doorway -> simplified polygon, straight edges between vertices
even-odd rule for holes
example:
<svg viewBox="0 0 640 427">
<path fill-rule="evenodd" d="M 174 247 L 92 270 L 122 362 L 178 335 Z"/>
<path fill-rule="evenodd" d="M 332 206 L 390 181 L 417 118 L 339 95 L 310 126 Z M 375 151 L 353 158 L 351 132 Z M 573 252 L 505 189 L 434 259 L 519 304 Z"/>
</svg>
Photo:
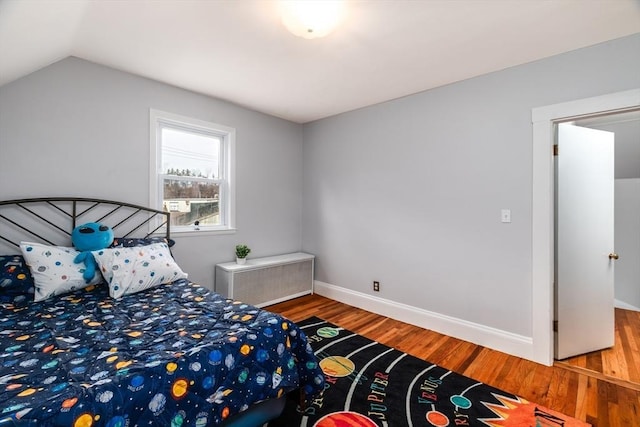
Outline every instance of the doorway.
<svg viewBox="0 0 640 427">
<path fill-rule="evenodd" d="M 615 262 L 615 304 L 617 308 L 640 311 L 640 110 L 631 111 L 586 118 L 575 121 L 575 125 L 596 130 L 612 132 L 615 136 L 615 163 L 614 170 L 615 188 L 614 192 L 615 202 L 614 206 L 615 228 L 615 251 L 622 256 Z"/>
<path fill-rule="evenodd" d="M 632 350 L 640 339 L 640 225 L 640 110 L 635 110 L 580 118 L 558 125 L 557 141 L 560 155 L 556 157 L 556 167 L 567 166 L 569 170 L 559 174 L 556 169 L 556 210 L 564 209 L 564 214 L 556 217 L 556 307 L 565 310 L 555 314 L 561 325 L 576 316 L 570 312 L 576 309 L 578 317 L 585 316 L 573 330 L 560 327 L 556 335 L 564 339 L 556 342 L 556 357 L 560 359 L 555 365 L 605 380 L 626 384 L 635 389 L 640 389 L 640 356 Z M 607 138 L 612 150 L 615 142 L 615 153 L 609 161 L 608 200 L 598 200 L 603 206 L 588 205 L 577 212 L 568 203 L 584 197 L 593 199 L 597 193 L 597 186 L 607 180 L 599 174 L 595 182 L 589 183 L 579 175 L 584 172 L 587 178 L 608 163 L 602 153 L 596 154 L 588 138 Z M 578 227 L 573 236 L 566 230 L 603 211 L 611 216 L 607 226 L 601 219 L 592 227 Z M 565 266 L 590 247 L 597 252 L 591 263 L 579 263 L 576 268 Z M 567 175 L 585 148 L 590 154 L 581 159 L 577 174 L 568 179 L 582 180 L 571 185 L 567 184 Z M 608 247 L 593 246 L 602 235 L 607 236 L 605 246 L 610 246 L 615 257 L 607 265 L 606 254 Z M 589 301 L 589 279 L 596 288 L 596 301 Z M 600 270 L 606 271 L 610 267 L 609 285 L 602 277 L 596 277 Z M 572 190 L 585 193 L 581 196 L 561 194 Z M 571 143 L 580 145 L 578 152 L 572 152 Z M 589 160 L 593 163 L 587 172 L 580 170 L 587 167 Z M 577 135 L 578 141 L 566 140 L 573 135 Z M 567 352 L 577 347 L 586 346 L 579 351 Z M 558 231 L 565 226 L 565 232 Z M 576 288 L 580 293 L 575 297 Z M 567 145 L 563 148 L 563 138 Z M 565 185 L 558 185 L 564 180 Z M 564 266 L 557 264 L 564 261 Z"/>
<path fill-rule="evenodd" d="M 532 109 L 533 139 L 532 235 L 532 359 L 540 363 L 551 366 L 554 360 L 553 355 L 554 347 L 552 326 L 554 310 L 553 284 L 554 280 L 554 163 L 553 159 L 554 131 L 556 122 L 593 116 L 599 114 L 636 110 L 640 109 L 640 88 L 601 96 L 536 108 Z"/>
</svg>

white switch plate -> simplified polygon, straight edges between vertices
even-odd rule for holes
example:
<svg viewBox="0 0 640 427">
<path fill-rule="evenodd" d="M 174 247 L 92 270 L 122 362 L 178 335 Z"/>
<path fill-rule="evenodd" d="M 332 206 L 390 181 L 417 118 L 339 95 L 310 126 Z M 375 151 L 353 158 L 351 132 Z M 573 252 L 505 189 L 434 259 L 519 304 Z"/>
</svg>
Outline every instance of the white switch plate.
<svg viewBox="0 0 640 427">
<path fill-rule="evenodd" d="M 501 212 L 501 222 L 504 223 L 511 223 L 511 210 L 509 209 L 502 209 Z"/>
</svg>

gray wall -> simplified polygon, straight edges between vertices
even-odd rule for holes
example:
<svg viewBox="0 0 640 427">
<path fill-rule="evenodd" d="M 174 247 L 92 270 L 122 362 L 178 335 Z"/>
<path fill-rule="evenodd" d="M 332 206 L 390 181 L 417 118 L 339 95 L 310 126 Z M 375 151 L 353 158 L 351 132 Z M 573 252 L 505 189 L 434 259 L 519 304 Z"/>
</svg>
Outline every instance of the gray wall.
<svg viewBox="0 0 640 427">
<path fill-rule="evenodd" d="M 640 310 L 640 178 L 630 178 L 628 179 L 616 179 L 615 184 L 615 248 L 620 257 L 615 264 L 615 298 L 618 305 L 623 308 Z"/>
<path fill-rule="evenodd" d="M 532 336 L 532 139 L 531 108 L 640 87 L 640 34 L 486 75 L 304 125 L 303 250 L 317 254 L 316 280 L 467 321 L 526 336 Z M 512 223 L 500 223 L 500 211 L 504 208 L 512 209 Z M 381 292 L 372 292 L 372 280 L 380 280 Z"/>
<path fill-rule="evenodd" d="M 25 197 L 66 196 L 96 197 L 149 205 L 149 108 L 214 122 L 237 129 L 237 233 L 233 235 L 178 237 L 174 253 L 178 262 L 192 279 L 208 287 L 213 287 L 215 263 L 234 260 L 235 243 L 246 243 L 253 249 L 252 256 L 264 256 L 301 250 L 302 126 L 191 92 L 74 58 L 68 58 L 0 88 L 0 200 Z"/>
<path fill-rule="evenodd" d="M 615 133 L 615 167 L 616 179 L 623 179 L 640 178 L 640 119 L 628 121 L 607 126 L 602 126 L 601 129 L 611 131 Z"/>
</svg>

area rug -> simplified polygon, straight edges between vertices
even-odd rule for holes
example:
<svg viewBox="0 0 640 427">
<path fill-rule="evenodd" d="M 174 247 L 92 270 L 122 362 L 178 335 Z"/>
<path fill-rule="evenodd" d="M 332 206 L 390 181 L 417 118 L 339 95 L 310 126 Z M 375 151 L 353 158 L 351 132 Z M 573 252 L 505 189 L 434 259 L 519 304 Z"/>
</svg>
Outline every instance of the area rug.
<svg viewBox="0 0 640 427">
<path fill-rule="evenodd" d="M 302 411 L 298 405 L 299 400 L 294 396 L 289 396 L 283 414 L 277 419 L 269 423 L 268 427 L 372 427 L 437 426 L 544 427 L 550 426 L 581 427 L 589 425 L 516 396 L 368 339 L 315 317 L 296 323 L 301 326 L 317 356 L 326 379 L 325 392 Z"/>
</svg>

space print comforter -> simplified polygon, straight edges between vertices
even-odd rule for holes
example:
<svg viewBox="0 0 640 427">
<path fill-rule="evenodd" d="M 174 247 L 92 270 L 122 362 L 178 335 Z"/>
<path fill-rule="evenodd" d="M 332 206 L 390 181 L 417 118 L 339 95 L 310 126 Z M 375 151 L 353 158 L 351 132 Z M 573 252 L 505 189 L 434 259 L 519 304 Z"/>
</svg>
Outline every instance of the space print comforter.
<svg viewBox="0 0 640 427">
<path fill-rule="evenodd" d="M 240 302 L 234 302 L 189 281 L 181 280 L 116 300 L 109 298 L 106 286 L 95 286 L 38 303 L 4 304 L 0 310 L 0 425 L 75 426 L 210 426 L 246 409 L 253 403 L 280 396 L 296 388 L 303 388 L 305 396 L 313 396 L 323 388 L 324 379 L 303 333 L 295 324 L 280 316 Z"/>
</svg>

